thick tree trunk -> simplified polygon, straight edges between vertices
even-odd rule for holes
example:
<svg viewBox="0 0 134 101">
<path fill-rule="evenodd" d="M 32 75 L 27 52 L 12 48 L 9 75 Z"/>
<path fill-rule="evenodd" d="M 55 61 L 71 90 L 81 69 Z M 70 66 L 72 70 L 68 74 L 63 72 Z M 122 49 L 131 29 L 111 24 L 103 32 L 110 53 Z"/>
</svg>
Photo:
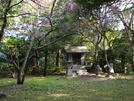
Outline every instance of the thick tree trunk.
<svg viewBox="0 0 134 101">
<path fill-rule="evenodd" d="M 35 57 L 33 57 L 33 74 L 37 74 L 38 72 L 38 71 L 37 58 Z"/>
<path fill-rule="evenodd" d="M 18 72 L 17 84 L 23 84 L 24 82 L 25 77 L 25 73 L 21 68 Z"/>
<path fill-rule="evenodd" d="M 44 70 L 44 74 L 42 75 L 47 76 L 47 70 L 48 64 L 48 60 L 47 56 L 48 58 L 48 53 L 46 49 L 45 56 L 45 63 Z"/>
<path fill-rule="evenodd" d="M 60 66 L 60 62 L 61 50 L 58 50 L 58 52 L 56 58 L 56 65 L 58 69 Z"/>
<path fill-rule="evenodd" d="M 17 78 L 18 76 L 18 70 L 14 65 L 14 70 L 12 76 L 13 78 Z"/>
</svg>

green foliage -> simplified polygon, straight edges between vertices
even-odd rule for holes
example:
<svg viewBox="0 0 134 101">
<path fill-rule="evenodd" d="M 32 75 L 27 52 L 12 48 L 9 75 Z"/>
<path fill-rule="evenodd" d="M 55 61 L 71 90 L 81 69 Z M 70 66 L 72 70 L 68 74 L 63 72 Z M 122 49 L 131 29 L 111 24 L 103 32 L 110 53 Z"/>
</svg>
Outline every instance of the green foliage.
<svg viewBox="0 0 134 101">
<path fill-rule="evenodd" d="M 9 74 L 8 62 L 9 62 L 6 56 L 6 55 L 1 52 L 0 53 L 0 79 L 1 77 L 5 77 L 9 76 L 10 72 Z"/>
<path fill-rule="evenodd" d="M 93 65 L 89 67 L 86 67 L 86 70 L 91 73 L 93 72 L 94 73 L 97 71 L 95 67 L 97 66 Z"/>
<path fill-rule="evenodd" d="M 105 4 L 103 3 L 108 3 L 114 1 L 118 1 L 116 0 L 76 0 L 77 3 L 83 6 L 83 8 L 90 10 L 94 9 L 95 8 L 99 8 L 99 6 Z"/>
<path fill-rule="evenodd" d="M 24 54 L 25 55 L 24 53 L 28 50 L 25 50 L 28 48 L 26 44 L 27 42 L 25 39 L 25 37 L 20 37 L 20 38 L 17 36 L 13 37 L 15 36 L 11 36 L 7 38 L 7 43 L 6 41 L 7 49 L 8 49 L 10 53 L 7 53 L 13 56 L 14 58 L 18 58 L 22 57 L 24 58 Z M 22 58 L 21 59 L 22 62 Z"/>
<path fill-rule="evenodd" d="M 6 77 L 10 76 L 10 72 L 11 72 L 10 68 L 8 67 L 8 63 L 2 62 L 0 62 L 0 78 L 5 77 Z"/>
</svg>

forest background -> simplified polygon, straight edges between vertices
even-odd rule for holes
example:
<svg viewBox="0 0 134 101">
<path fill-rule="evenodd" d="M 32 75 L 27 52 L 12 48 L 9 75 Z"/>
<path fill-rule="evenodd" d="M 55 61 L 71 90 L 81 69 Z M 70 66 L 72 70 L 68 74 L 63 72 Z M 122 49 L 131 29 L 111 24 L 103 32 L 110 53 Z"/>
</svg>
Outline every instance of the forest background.
<svg viewBox="0 0 134 101">
<path fill-rule="evenodd" d="M 65 68 L 61 66 L 63 55 L 62 51 L 66 45 L 76 46 L 80 46 L 84 45 L 88 47 L 90 53 L 85 55 L 85 60 L 90 62 L 93 64 L 87 68 L 90 72 L 93 72 L 98 64 L 102 67 L 104 72 L 108 72 L 103 66 L 107 64 L 109 67 L 109 61 L 112 60 L 114 61 L 114 68 L 115 72 L 124 73 L 134 73 L 134 20 L 134 2 L 131 0 L 94 0 L 86 0 L 86 2 L 82 0 L 19 0 L 0 0 L 0 22 L 1 30 L 0 28 L 1 50 L 0 48 L 1 56 L 1 65 L 0 70 L 1 76 L 10 76 L 12 75 L 17 78 L 17 84 L 23 84 L 24 82 L 26 72 L 34 74 L 41 74 L 45 76 L 47 75 L 47 70 L 59 71 Z"/>
</svg>

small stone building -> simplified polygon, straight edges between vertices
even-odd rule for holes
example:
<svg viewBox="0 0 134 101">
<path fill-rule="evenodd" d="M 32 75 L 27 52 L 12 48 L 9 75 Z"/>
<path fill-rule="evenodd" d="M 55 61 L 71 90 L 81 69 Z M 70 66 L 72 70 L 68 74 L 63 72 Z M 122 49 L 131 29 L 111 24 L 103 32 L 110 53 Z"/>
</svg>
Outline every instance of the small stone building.
<svg viewBox="0 0 134 101">
<path fill-rule="evenodd" d="M 71 76 L 72 77 L 75 73 L 75 76 L 79 76 L 87 74 L 87 71 L 85 67 L 89 65 L 87 64 L 90 63 L 84 60 L 84 55 L 85 53 L 89 53 L 89 52 L 86 46 L 66 46 L 65 49 L 65 60 L 64 58 L 63 67 L 64 65 L 67 69 L 67 76 Z"/>
</svg>

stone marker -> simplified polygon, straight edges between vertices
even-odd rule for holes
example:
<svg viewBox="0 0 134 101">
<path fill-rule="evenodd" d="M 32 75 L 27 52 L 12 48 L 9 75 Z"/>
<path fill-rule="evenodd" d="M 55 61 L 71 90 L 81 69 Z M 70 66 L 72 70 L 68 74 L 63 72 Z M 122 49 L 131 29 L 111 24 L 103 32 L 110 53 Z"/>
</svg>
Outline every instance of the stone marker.
<svg viewBox="0 0 134 101">
<path fill-rule="evenodd" d="M 107 73 L 106 77 L 113 77 L 114 71 L 113 65 L 114 66 L 112 59 L 109 63 L 109 67 L 108 74 Z"/>
<path fill-rule="evenodd" d="M 102 69 L 99 64 L 98 66 L 97 64 L 96 68 L 97 70 L 96 75 L 100 76 L 99 75 L 102 73 Z"/>
</svg>

